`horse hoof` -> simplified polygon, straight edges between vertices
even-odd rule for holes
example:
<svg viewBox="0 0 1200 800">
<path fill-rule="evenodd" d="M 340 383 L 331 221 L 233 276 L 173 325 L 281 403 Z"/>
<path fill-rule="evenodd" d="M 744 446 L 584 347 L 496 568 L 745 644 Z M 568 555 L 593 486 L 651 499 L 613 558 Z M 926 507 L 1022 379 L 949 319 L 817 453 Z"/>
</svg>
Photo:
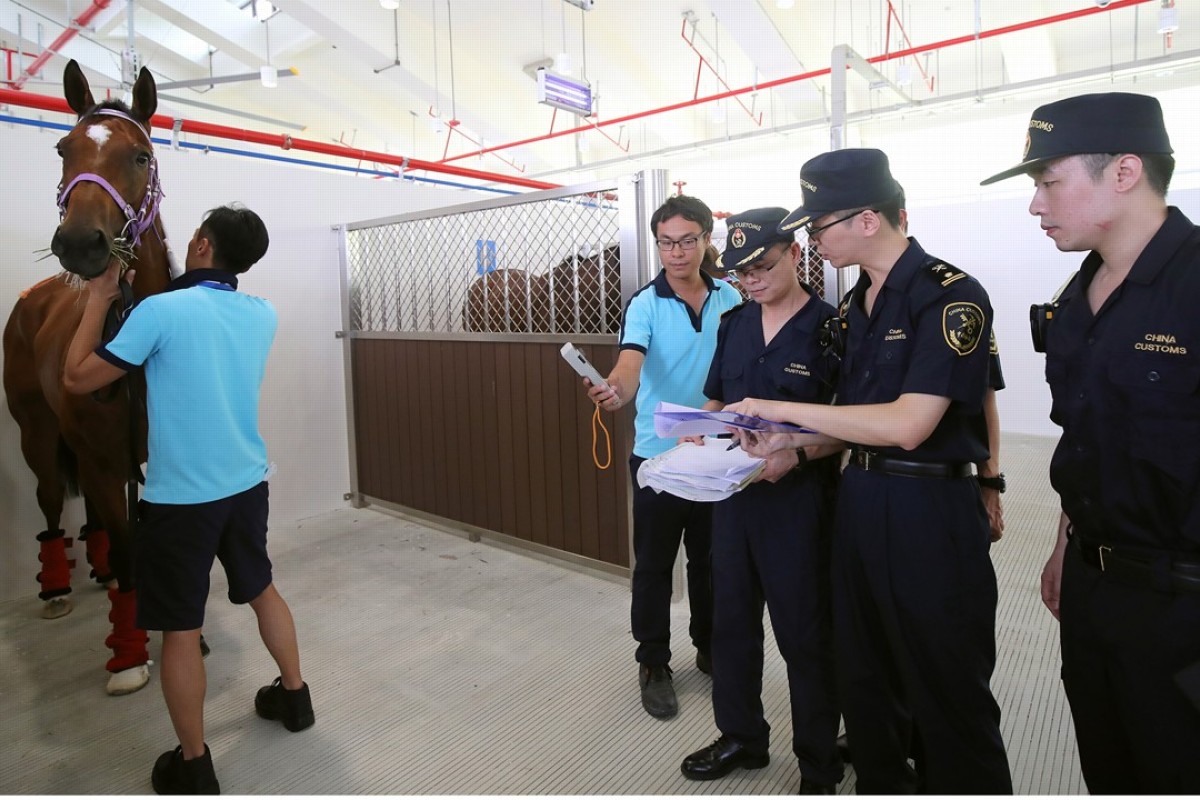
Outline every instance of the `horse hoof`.
<svg viewBox="0 0 1200 800">
<path fill-rule="evenodd" d="M 111 674 L 106 689 L 108 695 L 115 696 L 130 694 L 143 688 L 149 682 L 149 669 L 147 665 L 141 665 Z"/>
<path fill-rule="evenodd" d="M 73 602 L 69 596 L 58 596 L 45 601 L 42 608 L 41 615 L 43 619 L 54 619 L 62 617 L 70 613 L 73 609 Z"/>
</svg>

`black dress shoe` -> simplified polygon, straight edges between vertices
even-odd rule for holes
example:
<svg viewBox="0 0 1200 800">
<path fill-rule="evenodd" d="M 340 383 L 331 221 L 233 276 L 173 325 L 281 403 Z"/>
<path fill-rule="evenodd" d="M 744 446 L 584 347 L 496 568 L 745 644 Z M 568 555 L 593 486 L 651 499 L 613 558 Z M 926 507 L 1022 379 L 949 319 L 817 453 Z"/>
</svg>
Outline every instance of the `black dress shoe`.
<svg viewBox="0 0 1200 800">
<path fill-rule="evenodd" d="M 641 698 L 643 706 L 650 715 L 660 719 L 667 719 L 675 716 L 678 711 L 678 703 L 673 685 L 672 672 L 668 665 L 652 665 L 640 664 L 639 669 L 639 681 L 641 689 Z"/>
<path fill-rule="evenodd" d="M 798 794 L 803 795 L 832 795 L 836 794 L 836 785 L 814 783 L 802 777 L 802 779 Z"/>
<path fill-rule="evenodd" d="M 696 667 L 703 673 L 711 676 L 712 670 L 711 651 L 706 649 L 698 649 L 696 655 Z"/>
<path fill-rule="evenodd" d="M 681 765 L 681 772 L 685 777 L 695 780 L 712 780 L 720 778 L 739 767 L 746 769 L 758 769 L 768 766 L 770 758 L 768 753 L 756 753 L 722 735 L 714 743 L 686 757 Z"/>
<path fill-rule="evenodd" d="M 838 752 L 843 764 L 848 765 L 852 764 L 852 754 L 846 734 L 842 734 L 837 737 L 836 744 Z"/>
</svg>

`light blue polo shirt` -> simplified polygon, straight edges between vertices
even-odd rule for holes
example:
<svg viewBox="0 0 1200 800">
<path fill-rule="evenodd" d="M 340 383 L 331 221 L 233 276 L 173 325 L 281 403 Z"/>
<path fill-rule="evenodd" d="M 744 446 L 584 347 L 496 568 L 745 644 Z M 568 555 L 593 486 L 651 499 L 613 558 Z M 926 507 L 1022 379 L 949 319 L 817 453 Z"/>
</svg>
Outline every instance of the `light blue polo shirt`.
<svg viewBox="0 0 1200 800">
<path fill-rule="evenodd" d="M 95 351 L 106 361 L 127 370 L 145 365 L 149 428 L 148 457 L 144 498 L 152 503 L 191 504 L 214 501 L 245 491 L 263 481 L 268 467 L 265 443 L 258 430 L 259 396 L 267 358 L 277 327 L 277 313 L 268 301 L 236 292 L 236 276 L 216 270 L 195 270 L 176 279 L 167 292 L 145 298 L 136 306 L 115 338 Z"/>
<path fill-rule="evenodd" d="M 625 311 L 620 338 L 620 349 L 637 350 L 645 356 L 636 402 L 634 455 L 648 459 L 675 446 L 677 440 L 657 437 L 654 430 L 653 412 L 659 402 L 664 401 L 699 408 L 707 401 L 703 389 L 716 346 L 720 316 L 743 301 L 736 289 L 701 272 L 709 292 L 699 316 L 675 292 L 668 283 L 665 271 L 660 271 L 655 279 L 641 288 L 631 299 Z"/>
</svg>

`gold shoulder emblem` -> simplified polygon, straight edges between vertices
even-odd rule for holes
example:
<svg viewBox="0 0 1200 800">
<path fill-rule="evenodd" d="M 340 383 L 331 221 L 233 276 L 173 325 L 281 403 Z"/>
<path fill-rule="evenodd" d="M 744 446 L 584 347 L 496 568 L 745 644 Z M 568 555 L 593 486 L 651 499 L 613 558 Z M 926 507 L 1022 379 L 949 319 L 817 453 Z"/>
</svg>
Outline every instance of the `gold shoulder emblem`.
<svg viewBox="0 0 1200 800">
<path fill-rule="evenodd" d="M 943 332 L 946 343 L 961 356 L 969 355 L 976 349 L 982 337 L 982 333 L 985 326 L 985 317 L 980 307 L 973 303 L 965 302 L 956 302 L 945 305 L 943 312 Z"/>
</svg>

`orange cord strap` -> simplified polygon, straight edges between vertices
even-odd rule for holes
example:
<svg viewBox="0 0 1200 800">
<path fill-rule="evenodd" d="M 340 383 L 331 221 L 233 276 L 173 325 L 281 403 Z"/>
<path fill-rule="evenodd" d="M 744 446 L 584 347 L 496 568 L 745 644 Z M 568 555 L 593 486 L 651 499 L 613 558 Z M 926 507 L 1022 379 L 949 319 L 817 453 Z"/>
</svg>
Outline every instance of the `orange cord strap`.
<svg viewBox="0 0 1200 800">
<path fill-rule="evenodd" d="M 611 466 L 612 458 L 612 447 L 611 438 L 608 430 L 602 421 L 600 405 L 596 404 L 592 420 L 592 454 L 594 463 L 597 468 L 601 470 L 606 470 Z M 598 437 L 597 432 L 597 427 L 603 431 L 607 452 L 607 458 L 604 464 L 600 463 L 597 452 Z"/>
</svg>

